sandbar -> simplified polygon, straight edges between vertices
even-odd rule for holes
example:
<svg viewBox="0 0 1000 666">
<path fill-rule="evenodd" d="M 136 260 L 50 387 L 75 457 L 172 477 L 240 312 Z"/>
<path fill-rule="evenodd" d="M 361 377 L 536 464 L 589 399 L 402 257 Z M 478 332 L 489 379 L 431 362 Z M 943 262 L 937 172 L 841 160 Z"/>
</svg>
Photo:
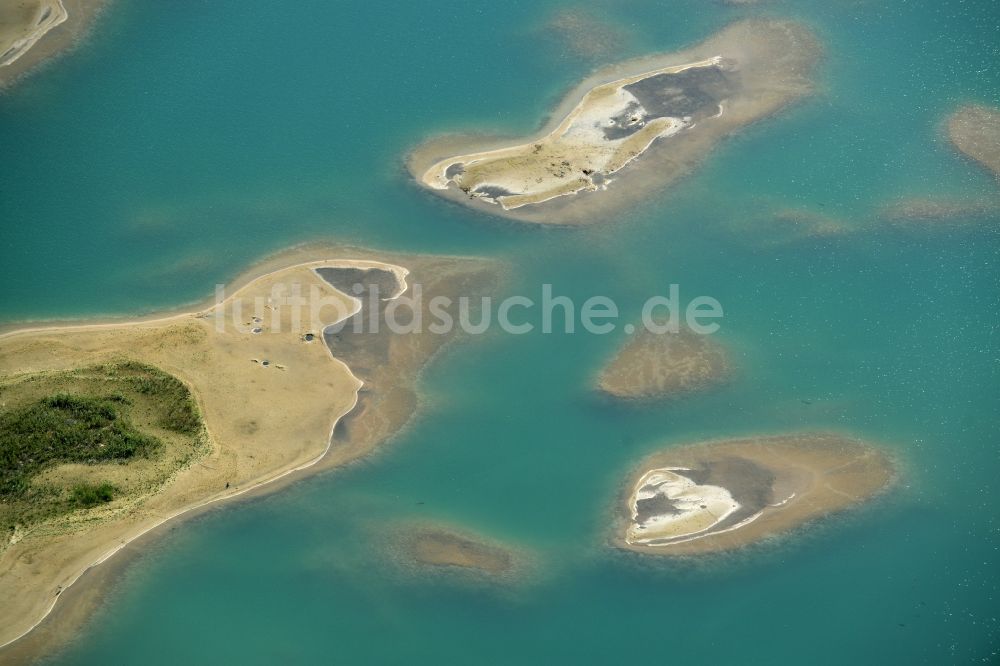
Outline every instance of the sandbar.
<svg viewBox="0 0 1000 666">
<path fill-rule="evenodd" d="M 894 467 L 886 453 L 861 441 L 838 434 L 808 433 L 703 442 L 662 451 L 645 458 L 629 479 L 620 502 L 615 540 L 619 547 L 644 554 L 665 555 L 697 555 L 741 548 L 786 533 L 811 521 L 856 506 L 884 491 L 894 479 Z"/>
<path fill-rule="evenodd" d="M 778 111 L 811 90 L 810 78 L 818 47 L 809 30 L 792 22 L 754 20 L 734 24 L 702 43 L 676 53 L 644 57 L 602 69 L 577 86 L 553 113 L 551 122 L 535 137 L 518 140 L 485 140 L 481 137 L 446 136 L 426 142 L 409 156 L 409 168 L 418 183 L 437 194 L 487 212 L 529 222 L 556 224 L 577 224 L 601 221 L 628 201 L 637 200 L 689 172 L 720 139 L 735 130 Z"/>
</svg>

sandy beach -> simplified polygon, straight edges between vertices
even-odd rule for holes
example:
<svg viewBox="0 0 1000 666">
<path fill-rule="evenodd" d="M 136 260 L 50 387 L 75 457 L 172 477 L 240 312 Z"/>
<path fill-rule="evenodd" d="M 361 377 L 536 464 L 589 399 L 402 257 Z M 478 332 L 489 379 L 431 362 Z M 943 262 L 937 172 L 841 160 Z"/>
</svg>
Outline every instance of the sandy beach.
<svg viewBox="0 0 1000 666">
<path fill-rule="evenodd" d="M 798 24 L 775 21 L 746 21 L 732 25 L 701 44 L 679 52 L 644 57 L 599 70 L 572 90 L 552 113 L 544 128 L 532 137 L 518 139 L 471 136 L 444 136 L 429 140 L 411 153 L 407 163 L 414 178 L 431 192 L 482 211 L 528 222 L 555 224 L 580 224 L 597 222 L 623 206 L 669 184 L 695 167 L 721 138 L 743 126 L 776 112 L 811 91 L 810 75 L 819 50 L 811 32 Z"/>
<path fill-rule="evenodd" d="M 877 448 L 844 435 L 805 433 L 707 442 L 660 451 L 644 460 L 630 477 L 621 501 L 615 543 L 622 548 L 651 555 L 699 555 L 744 547 L 789 532 L 819 518 L 856 506 L 884 491 L 894 479 L 894 467 L 888 456 Z"/>
<path fill-rule="evenodd" d="M 72 529 L 41 529 L 30 531 L 0 553 L 0 594 L 14 602 L 3 605 L 0 645 L 8 644 L 29 632 L 46 617 L 64 592 L 79 580 L 102 577 L 83 575 L 110 558 L 130 542 L 167 521 L 219 501 L 279 487 L 305 474 L 355 461 L 396 432 L 412 417 L 418 402 L 411 385 L 425 363 L 450 335 L 358 335 L 349 348 L 295 323 L 295 311 L 274 299 L 275 287 L 296 284 L 315 291 L 326 305 L 324 323 L 331 324 L 360 312 L 362 301 L 337 289 L 317 273 L 321 269 L 390 275 L 398 289 L 383 295 L 382 304 L 390 303 L 420 279 L 427 294 L 487 287 L 496 283 L 498 265 L 484 260 L 455 257 L 400 256 L 389 259 L 372 251 L 326 245 L 298 247 L 263 261 L 234 282 L 239 285 L 219 306 L 131 323 L 99 323 L 25 328 L 0 335 L 0 374 L 6 376 L 62 370 L 105 361 L 136 360 L 164 369 L 187 384 L 198 403 L 208 429 L 211 451 L 127 514 Z M 6 654 L 35 654 L 53 647 L 24 640 L 3 649 Z M 82 618 L 71 610 L 61 613 L 64 622 L 79 622 Z M 262 303 L 263 312 L 252 312 L 247 303 Z M 68 635 L 73 628 L 66 626 L 57 634 Z"/>
</svg>

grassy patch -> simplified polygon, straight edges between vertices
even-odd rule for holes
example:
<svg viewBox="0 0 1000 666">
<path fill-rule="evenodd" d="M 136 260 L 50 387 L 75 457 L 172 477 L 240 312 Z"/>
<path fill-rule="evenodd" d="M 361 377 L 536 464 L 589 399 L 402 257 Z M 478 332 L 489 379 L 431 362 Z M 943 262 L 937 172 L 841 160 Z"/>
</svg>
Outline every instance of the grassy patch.
<svg viewBox="0 0 1000 666">
<path fill-rule="evenodd" d="M 0 379 L 0 528 L 14 529 L 14 525 L 28 525 L 62 514 L 105 504 L 125 495 L 150 491 L 202 450 L 204 428 L 195 402 L 183 382 L 157 368 L 133 362 L 93 366 L 77 370 Z M 119 477 L 128 483 L 118 486 Z"/>
<path fill-rule="evenodd" d="M 82 483 L 77 485 L 72 488 L 70 500 L 74 505 L 84 508 L 87 508 L 106 503 L 114 499 L 117 488 L 110 483 L 104 482 L 99 484 Z"/>
</svg>

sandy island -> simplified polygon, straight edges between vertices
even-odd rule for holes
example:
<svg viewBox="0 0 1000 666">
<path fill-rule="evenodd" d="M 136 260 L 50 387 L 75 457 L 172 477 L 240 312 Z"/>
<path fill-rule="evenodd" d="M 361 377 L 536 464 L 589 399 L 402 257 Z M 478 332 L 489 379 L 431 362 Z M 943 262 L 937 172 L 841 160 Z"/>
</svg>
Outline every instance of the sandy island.
<svg viewBox="0 0 1000 666">
<path fill-rule="evenodd" d="M 644 554 L 691 555 L 717 552 L 746 546 L 793 529 L 818 518 L 856 505 L 882 492 L 893 480 L 893 467 L 888 457 L 877 449 L 856 440 L 833 434 L 799 434 L 707 442 L 663 451 L 646 458 L 630 478 L 621 501 L 616 541 L 620 547 Z"/>
<path fill-rule="evenodd" d="M 947 132 L 950 140 L 959 151 L 984 166 L 1000 180 L 1000 110 L 980 105 L 968 105 L 960 108 L 947 119 Z"/>
<path fill-rule="evenodd" d="M 641 400 L 676 397 L 691 392 L 704 389 L 725 381 L 731 374 L 731 364 L 724 348 L 710 335 L 700 335 L 683 328 L 677 333 L 655 333 L 637 325 L 635 332 L 600 373 L 597 379 L 597 386 L 600 391 L 615 398 Z"/>
<path fill-rule="evenodd" d="M 419 281 L 426 301 L 436 294 L 473 297 L 490 292 L 501 273 L 496 262 L 472 258 L 393 255 L 337 246 L 305 246 L 268 259 L 221 304 L 197 311 L 130 323 L 79 324 L 17 330 L 0 335 L 0 376 L 10 379 L 23 374 L 53 372 L 105 362 L 132 360 L 153 365 L 181 379 L 191 390 L 203 415 L 211 449 L 204 457 L 177 473 L 160 491 L 128 510 L 98 520 L 70 521 L 22 532 L 0 549 L 0 646 L 17 640 L 38 625 L 64 593 L 87 571 L 110 558 L 128 543 L 170 519 L 202 506 L 262 488 L 272 489 L 303 474 L 346 463 L 366 454 L 409 421 L 418 403 L 412 384 L 423 365 L 452 336 L 425 332 L 398 336 L 384 329 L 377 334 L 302 330 L 293 309 L 273 299 L 275 285 L 299 284 L 304 295 L 312 289 L 325 300 L 324 323 L 390 303 Z M 76 627 L 47 628 L 5 648 L 4 656 L 36 655 L 52 648 L 51 643 Z M 379 283 L 378 306 L 370 306 L 335 287 L 338 279 Z M 260 313 L 253 311 L 255 298 L 264 306 Z M 70 612 L 65 622 L 83 621 Z M 41 632 L 46 638 L 32 641 Z"/>
<path fill-rule="evenodd" d="M 600 70 L 575 88 L 553 113 L 551 122 L 534 138 L 517 141 L 489 141 L 479 137 L 442 137 L 428 142 L 411 153 L 408 166 L 419 183 L 437 194 L 495 214 L 537 223 L 575 224 L 599 221 L 628 200 L 635 200 L 688 172 L 721 138 L 739 128 L 771 114 L 811 91 L 810 76 L 818 48 L 810 32 L 796 23 L 774 21 L 746 21 L 732 25 L 705 42 L 681 52 L 641 58 Z"/>
<path fill-rule="evenodd" d="M 0 0 L 0 90 L 9 85 L 41 63 L 73 46 L 87 30 L 95 17 L 105 5 L 108 0 Z"/>
</svg>

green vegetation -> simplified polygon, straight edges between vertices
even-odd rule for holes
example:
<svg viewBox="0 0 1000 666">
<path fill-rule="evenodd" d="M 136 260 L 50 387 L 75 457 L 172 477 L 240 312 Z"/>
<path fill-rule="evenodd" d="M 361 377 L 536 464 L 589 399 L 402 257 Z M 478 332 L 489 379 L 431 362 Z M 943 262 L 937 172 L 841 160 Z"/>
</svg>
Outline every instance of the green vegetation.
<svg viewBox="0 0 1000 666">
<path fill-rule="evenodd" d="M 115 486 L 106 482 L 95 484 L 84 483 L 74 486 L 71 493 L 71 499 L 72 503 L 83 508 L 87 508 L 111 501 L 114 497 L 116 490 Z"/>
<path fill-rule="evenodd" d="M 147 456 L 154 454 L 163 445 L 158 439 L 138 431 L 123 408 L 127 404 L 120 399 L 99 398 L 60 393 L 18 409 L 0 415 L 0 498 L 20 495 L 28 490 L 31 477 L 52 464 L 70 462 L 91 464 L 102 462 L 126 460 L 138 455 Z"/>
<path fill-rule="evenodd" d="M 146 492 L 166 480 L 169 474 L 201 452 L 205 434 L 197 407 L 186 386 L 176 378 L 156 368 L 131 361 L 56 373 L 0 378 L 0 527 L 13 530 L 15 525 L 28 525 L 79 509 L 97 507 L 129 493 Z M 64 464 L 74 464 L 72 468 L 57 469 Z"/>
</svg>

